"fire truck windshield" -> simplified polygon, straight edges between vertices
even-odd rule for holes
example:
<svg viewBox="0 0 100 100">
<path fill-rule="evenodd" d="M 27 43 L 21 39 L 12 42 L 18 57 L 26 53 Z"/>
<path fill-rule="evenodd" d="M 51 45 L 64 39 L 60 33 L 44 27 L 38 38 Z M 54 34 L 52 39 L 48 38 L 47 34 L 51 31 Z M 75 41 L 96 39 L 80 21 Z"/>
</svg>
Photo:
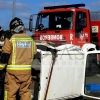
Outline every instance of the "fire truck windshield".
<svg viewBox="0 0 100 100">
<path fill-rule="evenodd" d="M 59 29 L 58 30 L 60 29 L 61 30 L 68 29 L 66 30 L 71 30 L 73 25 L 73 16 L 74 14 L 73 13 L 75 12 L 71 11 L 64 11 L 62 12 L 55 12 L 43 13 L 39 13 L 37 19 L 36 26 L 36 30 L 42 30 L 46 29 L 50 30 L 54 29 L 53 30 L 57 29 L 55 30 Z"/>
</svg>

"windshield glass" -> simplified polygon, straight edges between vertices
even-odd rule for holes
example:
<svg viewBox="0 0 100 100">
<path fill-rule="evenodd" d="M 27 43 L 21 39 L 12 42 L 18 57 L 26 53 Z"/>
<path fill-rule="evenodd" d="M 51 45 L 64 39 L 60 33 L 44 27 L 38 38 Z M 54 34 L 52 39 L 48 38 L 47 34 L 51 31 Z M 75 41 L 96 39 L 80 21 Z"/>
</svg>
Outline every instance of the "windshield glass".
<svg viewBox="0 0 100 100">
<path fill-rule="evenodd" d="M 38 16 L 36 26 L 36 30 L 38 29 L 42 30 L 40 29 L 65 29 L 69 30 L 72 29 L 73 23 L 73 11 L 65 11 L 67 12 L 63 11 L 65 12 L 56 12 L 44 13 L 40 13 Z"/>
<path fill-rule="evenodd" d="M 85 94 L 90 96 L 99 97 L 100 97 L 100 54 L 89 54 L 87 55 L 86 66 L 85 81 Z"/>
</svg>

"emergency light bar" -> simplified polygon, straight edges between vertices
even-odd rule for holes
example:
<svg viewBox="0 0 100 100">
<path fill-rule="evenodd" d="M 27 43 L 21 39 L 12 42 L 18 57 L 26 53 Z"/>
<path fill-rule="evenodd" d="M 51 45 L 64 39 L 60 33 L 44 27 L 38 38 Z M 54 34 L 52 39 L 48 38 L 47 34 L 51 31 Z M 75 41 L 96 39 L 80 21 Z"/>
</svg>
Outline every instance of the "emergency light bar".
<svg viewBox="0 0 100 100">
<path fill-rule="evenodd" d="M 65 5 L 53 6 L 48 6 L 43 8 L 46 9 L 51 9 L 64 8 L 69 8 L 73 7 L 76 8 L 81 7 L 85 7 L 85 4 L 83 3 L 79 4 L 75 4 L 69 5 Z"/>
</svg>

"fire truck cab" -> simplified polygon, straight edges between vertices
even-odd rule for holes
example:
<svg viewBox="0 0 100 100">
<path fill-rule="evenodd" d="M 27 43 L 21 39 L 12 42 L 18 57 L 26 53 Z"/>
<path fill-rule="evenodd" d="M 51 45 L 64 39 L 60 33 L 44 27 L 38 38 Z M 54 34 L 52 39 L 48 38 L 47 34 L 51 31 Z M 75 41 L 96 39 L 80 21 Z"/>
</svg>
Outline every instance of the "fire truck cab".
<svg viewBox="0 0 100 100">
<path fill-rule="evenodd" d="M 91 34 L 91 29 L 90 16 L 89 16 L 90 14 L 88 9 L 83 8 L 81 7 L 85 7 L 85 4 L 74 4 L 72 5 L 68 5 L 54 6 L 44 7 L 44 10 L 40 11 L 37 16 L 36 26 L 35 28 L 34 35 L 34 39 L 36 40 L 40 40 L 44 41 L 53 42 L 57 44 L 66 43 L 70 44 L 69 43 L 80 46 L 81 47 L 86 43 L 91 43 L 91 37 L 89 36 L 93 36 Z M 31 15 L 30 17 L 29 30 L 32 31 L 33 17 L 35 15 Z"/>
</svg>

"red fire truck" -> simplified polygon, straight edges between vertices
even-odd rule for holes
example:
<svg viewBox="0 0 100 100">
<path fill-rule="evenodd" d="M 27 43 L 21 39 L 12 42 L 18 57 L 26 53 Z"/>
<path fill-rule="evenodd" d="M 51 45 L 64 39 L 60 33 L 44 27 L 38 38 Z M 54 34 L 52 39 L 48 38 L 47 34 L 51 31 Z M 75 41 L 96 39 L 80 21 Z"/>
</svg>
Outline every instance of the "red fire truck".
<svg viewBox="0 0 100 100">
<path fill-rule="evenodd" d="M 35 40 L 40 40 L 44 41 L 53 42 L 57 44 L 62 43 L 69 43 L 81 46 L 86 43 L 96 43 L 97 47 L 99 45 L 97 45 L 99 41 L 96 41 L 100 38 L 96 39 L 96 35 L 98 34 L 92 34 L 91 25 L 90 11 L 87 9 L 82 7 L 85 7 L 85 4 L 74 4 L 72 5 L 68 5 L 54 6 L 44 7 L 44 10 L 42 10 L 38 13 L 37 18 L 35 30 L 34 35 Z M 32 31 L 33 17 L 35 15 L 31 15 L 30 17 L 29 30 Z"/>
</svg>

